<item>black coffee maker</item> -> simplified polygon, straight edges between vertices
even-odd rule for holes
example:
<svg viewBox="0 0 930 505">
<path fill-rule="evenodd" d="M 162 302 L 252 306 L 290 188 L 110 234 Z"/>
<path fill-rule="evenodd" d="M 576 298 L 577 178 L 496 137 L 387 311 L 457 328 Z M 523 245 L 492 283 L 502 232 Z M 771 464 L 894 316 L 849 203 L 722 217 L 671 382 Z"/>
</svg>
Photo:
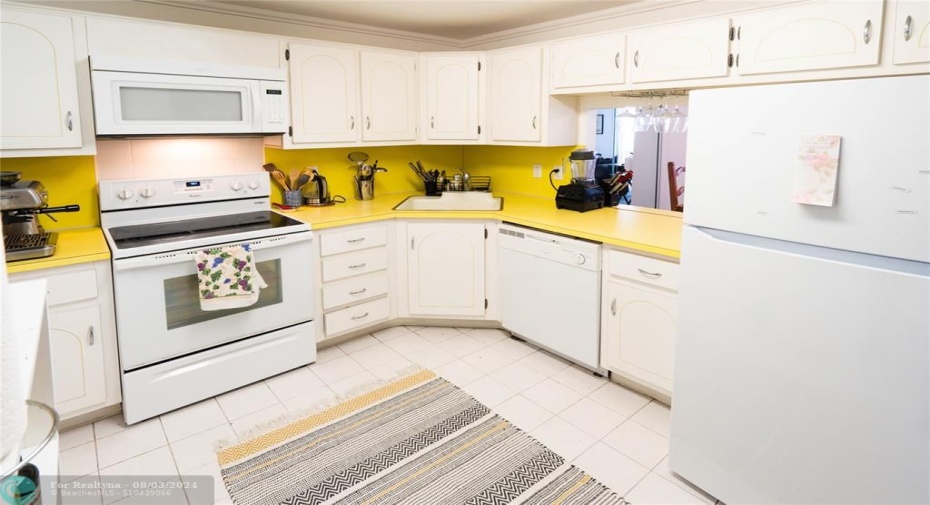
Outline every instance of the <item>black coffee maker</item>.
<svg viewBox="0 0 930 505">
<path fill-rule="evenodd" d="M 556 205 L 558 209 L 565 209 L 583 212 L 590 210 L 602 208 L 604 204 L 605 194 L 595 180 L 596 157 L 593 150 L 574 150 L 569 157 L 572 175 L 571 183 L 557 187 Z"/>
</svg>

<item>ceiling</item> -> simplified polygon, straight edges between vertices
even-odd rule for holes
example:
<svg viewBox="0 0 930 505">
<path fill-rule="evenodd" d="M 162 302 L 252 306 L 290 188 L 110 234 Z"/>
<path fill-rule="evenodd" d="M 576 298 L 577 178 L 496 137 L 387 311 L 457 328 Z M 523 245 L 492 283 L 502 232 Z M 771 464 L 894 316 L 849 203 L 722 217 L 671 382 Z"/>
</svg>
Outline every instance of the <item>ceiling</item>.
<svg viewBox="0 0 930 505">
<path fill-rule="evenodd" d="M 434 36 L 463 40 L 513 29 L 614 8 L 642 0 L 525 0 L 521 1 L 503 0 L 325 0 L 213 0 L 208 2 L 214 10 L 226 6 L 231 13 L 241 13 L 244 8 L 256 13 L 260 11 L 269 11 L 274 13 L 325 19 Z M 202 3 L 202 0 L 185 0 L 191 3 Z"/>
</svg>

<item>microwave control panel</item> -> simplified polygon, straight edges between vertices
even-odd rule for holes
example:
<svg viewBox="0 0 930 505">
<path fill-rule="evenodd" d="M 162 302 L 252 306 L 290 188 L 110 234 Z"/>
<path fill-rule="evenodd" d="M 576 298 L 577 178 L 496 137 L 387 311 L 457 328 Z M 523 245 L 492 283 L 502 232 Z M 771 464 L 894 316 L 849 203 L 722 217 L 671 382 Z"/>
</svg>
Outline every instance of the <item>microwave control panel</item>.
<svg viewBox="0 0 930 505">
<path fill-rule="evenodd" d="M 286 89 L 284 82 L 270 81 L 261 81 L 261 102 L 262 112 L 263 132 L 268 133 L 275 130 L 284 131 L 288 122 L 288 109 Z"/>
</svg>

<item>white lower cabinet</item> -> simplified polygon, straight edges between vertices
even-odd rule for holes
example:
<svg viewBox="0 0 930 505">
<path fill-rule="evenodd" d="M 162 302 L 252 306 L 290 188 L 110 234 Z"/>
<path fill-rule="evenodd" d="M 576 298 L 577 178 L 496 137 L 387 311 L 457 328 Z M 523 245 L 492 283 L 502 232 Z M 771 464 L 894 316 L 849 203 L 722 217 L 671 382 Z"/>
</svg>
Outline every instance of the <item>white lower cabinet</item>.
<svg viewBox="0 0 930 505">
<path fill-rule="evenodd" d="M 433 222 L 410 222 L 406 224 L 407 270 L 406 274 L 408 311 L 410 315 L 443 316 L 484 316 L 487 309 L 485 255 L 487 233 L 485 223 L 437 221 Z"/>
<path fill-rule="evenodd" d="M 63 420 L 90 413 L 120 402 L 121 398 L 110 263 L 106 260 L 98 262 L 11 274 L 10 281 L 45 279 L 47 283 L 49 311 L 49 339 L 56 410 Z"/>
<path fill-rule="evenodd" d="M 319 232 L 319 257 L 321 286 L 320 293 L 323 327 L 322 339 L 343 335 L 385 321 L 391 317 L 391 289 L 389 273 L 391 262 L 389 235 L 389 223 L 378 223 L 373 225 L 347 226 Z"/>
<path fill-rule="evenodd" d="M 57 408 L 61 411 L 75 410 L 103 403 L 106 397 L 105 382 L 105 372 L 103 346 L 99 336 L 101 328 L 99 307 L 92 306 L 78 309 L 50 312 L 49 317 L 49 334 L 55 396 Z"/>
<path fill-rule="evenodd" d="M 677 264 L 613 250 L 609 250 L 605 256 L 607 264 L 604 270 L 602 341 L 602 367 L 664 395 L 671 396 L 674 351 L 678 330 Z"/>
</svg>

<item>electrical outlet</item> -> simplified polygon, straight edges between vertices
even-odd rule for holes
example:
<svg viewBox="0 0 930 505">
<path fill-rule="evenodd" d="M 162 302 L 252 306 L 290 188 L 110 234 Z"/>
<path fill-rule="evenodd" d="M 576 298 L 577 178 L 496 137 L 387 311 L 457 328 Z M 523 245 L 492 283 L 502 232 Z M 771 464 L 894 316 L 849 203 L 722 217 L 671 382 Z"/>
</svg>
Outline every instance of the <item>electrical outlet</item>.
<svg viewBox="0 0 930 505">
<path fill-rule="evenodd" d="M 533 177 L 536 178 L 541 178 L 542 174 L 542 165 L 538 164 L 534 164 L 533 167 Z"/>
<path fill-rule="evenodd" d="M 553 170 L 554 172 L 553 176 L 553 180 L 563 180 L 564 178 L 563 174 L 564 170 L 562 166 L 553 166 Z"/>
</svg>

